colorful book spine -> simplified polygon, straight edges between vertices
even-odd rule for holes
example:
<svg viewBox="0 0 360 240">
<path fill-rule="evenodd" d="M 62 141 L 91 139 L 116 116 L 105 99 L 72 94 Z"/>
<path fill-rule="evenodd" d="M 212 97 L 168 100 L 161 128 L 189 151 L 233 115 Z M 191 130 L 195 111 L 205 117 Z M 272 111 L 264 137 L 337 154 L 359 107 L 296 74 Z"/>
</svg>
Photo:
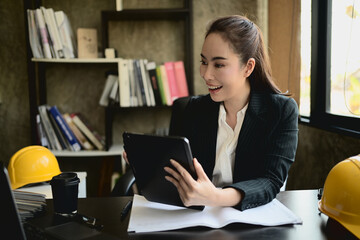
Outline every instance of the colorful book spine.
<svg viewBox="0 0 360 240">
<path fill-rule="evenodd" d="M 168 79 L 165 66 L 163 65 L 160 66 L 161 77 L 161 81 L 163 86 L 165 99 L 166 101 L 166 105 L 171 106 L 172 104 L 172 100 L 169 85 Z"/>
<path fill-rule="evenodd" d="M 79 114 L 73 113 L 70 116 L 75 124 L 86 137 L 95 145 L 98 150 L 104 150 L 104 145 L 99 140 L 86 122 L 82 121 L 84 120 L 79 117 Z"/>
<path fill-rule="evenodd" d="M 179 97 L 178 90 L 177 82 L 176 81 L 174 67 L 174 63 L 172 62 L 165 62 L 164 64 L 166 71 L 168 83 L 169 89 L 170 91 L 171 103 L 176 99 Z"/>
<path fill-rule="evenodd" d="M 175 76 L 177 84 L 179 97 L 184 97 L 189 96 L 188 88 L 185 71 L 184 65 L 183 61 L 178 61 L 174 62 L 174 68 Z"/>
<path fill-rule="evenodd" d="M 53 116 L 56 122 L 66 138 L 72 147 L 74 151 L 79 151 L 81 150 L 81 146 L 75 136 L 59 111 L 56 106 L 54 106 L 50 108 L 49 111 Z"/>
<path fill-rule="evenodd" d="M 86 138 L 76 126 L 72 120 L 72 119 L 70 115 L 71 114 L 65 113 L 64 112 L 63 117 L 73 132 L 75 136 L 83 148 L 87 150 L 93 150 L 94 148 L 93 146 Z"/>
<path fill-rule="evenodd" d="M 58 140 L 60 143 L 62 147 L 62 150 L 68 150 L 72 151 L 73 150 L 72 148 L 66 139 L 66 138 L 63 133 L 56 121 L 53 115 L 48 111 L 48 113 L 51 124 L 52 125 Z"/>
<path fill-rule="evenodd" d="M 161 72 L 161 66 L 156 66 L 156 75 L 157 77 L 159 90 L 161 98 L 162 105 L 167 105 L 167 103 L 165 91 L 162 81 Z"/>
</svg>

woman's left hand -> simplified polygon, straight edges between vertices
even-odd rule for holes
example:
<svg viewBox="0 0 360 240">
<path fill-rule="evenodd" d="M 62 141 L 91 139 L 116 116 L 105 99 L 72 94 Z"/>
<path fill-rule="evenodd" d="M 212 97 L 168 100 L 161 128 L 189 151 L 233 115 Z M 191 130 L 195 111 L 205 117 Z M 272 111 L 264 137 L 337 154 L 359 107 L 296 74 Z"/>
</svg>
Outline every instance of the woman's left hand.
<svg viewBox="0 0 360 240">
<path fill-rule="evenodd" d="M 193 160 L 196 173 L 199 179 L 195 180 L 193 178 L 186 169 L 182 167 L 179 163 L 172 159 L 170 161 L 171 163 L 177 171 L 169 167 L 164 168 L 166 172 L 171 175 L 165 177 L 168 181 L 172 182 L 176 187 L 179 193 L 181 199 L 184 205 L 187 206 L 201 205 L 214 206 L 218 205 L 216 200 L 219 193 L 222 190 L 215 187 L 214 185 L 207 176 L 199 162 L 194 158 Z"/>
</svg>

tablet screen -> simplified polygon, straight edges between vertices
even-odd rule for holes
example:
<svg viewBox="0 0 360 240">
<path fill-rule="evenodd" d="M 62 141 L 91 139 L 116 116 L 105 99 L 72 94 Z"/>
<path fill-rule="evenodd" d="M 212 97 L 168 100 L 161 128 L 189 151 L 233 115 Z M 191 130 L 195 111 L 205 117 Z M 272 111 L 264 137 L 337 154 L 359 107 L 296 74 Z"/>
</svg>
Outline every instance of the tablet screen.
<svg viewBox="0 0 360 240">
<path fill-rule="evenodd" d="M 194 179 L 197 179 L 196 173 L 193 164 L 193 159 L 189 142 L 187 138 L 172 136 L 161 136 L 145 134 L 141 134 L 124 132 L 123 134 L 124 148 L 126 152 L 128 160 L 134 174 L 137 186 L 140 192 L 147 200 L 157 202 L 180 206 L 184 206 L 178 194 L 176 187 L 165 179 L 165 175 L 167 174 L 164 169 L 165 166 L 172 167 L 170 163 L 170 159 L 174 159 L 178 162 L 192 175 Z M 203 209 L 203 207 L 196 206 L 190 208 Z"/>
</svg>

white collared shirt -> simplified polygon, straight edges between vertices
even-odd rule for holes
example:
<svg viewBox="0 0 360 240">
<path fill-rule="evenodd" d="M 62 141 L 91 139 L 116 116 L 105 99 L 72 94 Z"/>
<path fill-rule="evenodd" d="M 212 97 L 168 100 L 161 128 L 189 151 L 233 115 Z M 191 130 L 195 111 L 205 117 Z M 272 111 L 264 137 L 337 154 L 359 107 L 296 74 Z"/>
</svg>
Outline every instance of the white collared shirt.
<svg viewBox="0 0 360 240">
<path fill-rule="evenodd" d="M 248 104 L 242 109 L 237 113 L 237 121 L 234 130 L 227 124 L 226 119 L 226 111 L 223 103 L 220 105 L 218 121 L 218 128 L 216 150 L 216 156 L 215 165 L 213 173 L 213 179 L 212 181 L 216 187 L 220 187 L 231 184 L 233 181 L 233 174 L 235 158 L 235 152 L 238 140 L 239 135 L 244 119 Z"/>
</svg>

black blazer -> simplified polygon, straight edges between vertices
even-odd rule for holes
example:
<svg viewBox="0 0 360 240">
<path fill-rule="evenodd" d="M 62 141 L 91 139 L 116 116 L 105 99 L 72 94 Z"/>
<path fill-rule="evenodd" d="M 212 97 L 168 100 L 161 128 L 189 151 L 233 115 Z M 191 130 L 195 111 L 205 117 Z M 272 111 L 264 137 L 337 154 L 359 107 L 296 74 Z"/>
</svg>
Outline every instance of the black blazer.
<svg viewBox="0 0 360 240">
<path fill-rule="evenodd" d="M 277 94 L 251 92 L 249 104 L 239 136 L 235 156 L 235 163 L 233 175 L 233 185 L 223 187 L 232 187 L 244 192 L 244 197 L 240 204 L 234 207 L 242 210 L 251 208 L 268 203 L 275 198 L 287 177 L 288 171 L 295 158 L 298 138 L 298 108 L 296 102 L 291 98 Z M 212 101 L 210 95 L 190 97 L 184 109 L 180 114 L 177 110 L 181 104 L 184 105 L 184 98 L 174 102 L 169 135 L 185 136 L 189 139 L 193 155 L 201 164 L 208 177 L 212 179 L 213 171 L 215 164 L 219 107 L 220 103 Z"/>
</svg>

